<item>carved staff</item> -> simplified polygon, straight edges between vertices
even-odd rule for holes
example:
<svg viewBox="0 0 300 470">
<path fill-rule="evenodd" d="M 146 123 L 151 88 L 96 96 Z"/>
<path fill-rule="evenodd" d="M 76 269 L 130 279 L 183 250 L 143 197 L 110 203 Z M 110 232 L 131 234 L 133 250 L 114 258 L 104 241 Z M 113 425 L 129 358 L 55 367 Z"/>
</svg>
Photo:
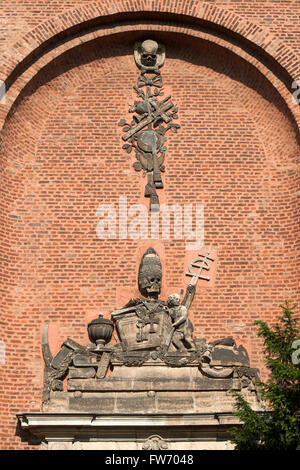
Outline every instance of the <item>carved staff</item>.
<svg viewBox="0 0 300 470">
<path fill-rule="evenodd" d="M 189 310 L 191 304 L 194 298 L 196 290 L 196 286 L 199 278 L 208 281 L 211 279 L 209 277 L 202 274 L 203 269 L 208 270 L 210 269 L 210 265 L 208 260 L 214 261 L 214 257 L 210 256 L 209 250 L 204 256 L 199 252 L 199 257 L 191 261 L 189 265 L 189 271 L 185 274 L 188 276 L 192 276 L 192 280 L 187 287 L 186 293 L 182 304 Z M 193 268 L 197 268 L 198 272 L 194 272 Z"/>
<path fill-rule="evenodd" d="M 147 117 L 141 120 L 137 125 L 132 128 L 122 136 L 122 138 L 125 142 L 127 140 L 139 131 L 149 124 L 151 124 L 156 118 L 161 117 L 165 120 L 164 116 L 165 116 L 166 111 L 167 111 L 174 107 L 174 106 L 173 102 L 169 101 L 170 102 L 161 103 L 163 104 L 158 103 L 157 109 Z M 170 120 L 169 117 L 168 120 Z M 170 98 L 169 96 L 168 99 Z"/>
</svg>

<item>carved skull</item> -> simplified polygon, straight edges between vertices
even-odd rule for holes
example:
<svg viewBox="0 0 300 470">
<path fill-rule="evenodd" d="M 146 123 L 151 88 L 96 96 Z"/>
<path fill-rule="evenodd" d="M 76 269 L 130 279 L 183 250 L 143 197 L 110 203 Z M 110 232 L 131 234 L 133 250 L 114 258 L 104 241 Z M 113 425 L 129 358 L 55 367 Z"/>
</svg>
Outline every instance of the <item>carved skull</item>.
<svg viewBox="0 0 300 470">
<path fill-rule="evenodd" d="M 141 64 L 147 67 L 154 67 L 156 64 L 157 60 L 158 44 L 156 41 L 150 40 L 146 40 L 142 42 L 141 47 Z"/>
<path fill-rule="evenodd" d="M 140 289 L 140 292 L 146 297 L 156 297 L 160 294 L 161 288 L 161 282 L 162 278 L 161 273 L 157 272 L 157 273 L 152 272 L 147 275 L 145 272 L 145 274 L 141 276 L 139 285 Z"/>
<path fill-rule="evenodd" d="M 139 289 L 141 293 L 144 297 L 153 298 L 158 298 L 161 290 L 162 272 L 161 263 L 159 258 L 157 254 L 153 248 L 149 248 L 144 255 L 141 262 L 139 270 L 138 283 Z"/>
<path fill-rule="evenodd" d="M 148 39 L 141 42 L 136 42 L 134 46 L 134 55 L 136 63 L 138 67 L 147 71 L 153 71 L 159 69 L 163 65 L 165 58 L 165 48 L 163 44 L 159 44 L 154 40 Z"/>
</svg>

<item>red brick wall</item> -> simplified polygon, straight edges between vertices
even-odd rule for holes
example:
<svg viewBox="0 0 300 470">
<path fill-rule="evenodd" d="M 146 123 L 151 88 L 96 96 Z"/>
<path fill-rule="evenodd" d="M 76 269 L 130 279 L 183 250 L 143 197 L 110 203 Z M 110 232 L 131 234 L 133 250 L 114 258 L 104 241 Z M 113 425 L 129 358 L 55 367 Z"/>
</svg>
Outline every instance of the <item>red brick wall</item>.
<svg viewBox="0 0 300 470">
<path fill-rule="evenodd" d="M 138 256 L 144 241 L 128 240 L 99 240 L 96 233 L 98 205 L 102 203 L 118 203 L 119 194 L 127 196 L 129 205 L 140 202 L 144 180 L 131 168 L 132 158 L 122 150 L 121 130 L 117 122 L 126 115 L 139 72 L 133 60 L 132 45 L 141 33 L 124 33 L 85 44 L 65 53 L 47 66 L 29 82 L 13 106 L 3 128 L 0 172 L 1 336 L 6 345 L 6 363 L 0 366 L 1 381 L 0 385 L 1 447 L 5 449 L 34 448 L 16 437 L 16 412 L 41 410 L 43 370 L 40 344 L 42 323 L 49 319 L 57 331 L 55 349 L 68 336 L 83 344 L 87 342 L 86 327 L 89 320 L 101 312 L 107 314 L 117 306 L 121 290 L 136 295 Z M 248 348 L 253 367 L 260 367 L 264 376 L 261 340 L 257 339 L 252 321 L 260 318 L 272 324 L 279 313 L 278 305 L 286 299 L 299 302 L 299 132 L 287 104 L 265 76 L 244 59 L 218 45 L 172 32 L 156 32 L 155 37 L 166 44 L 167 56 L 162 72 L 164 81 L 179 109 L 180 129 L 177 134 L 168 133 L 164 201 L 169 204 L 203 203 L 205 214 L 205 245 L 212 245 L 217 254 L 214 282 L 199 289 L 191 309 L 196 336 L 204 336 L 208 341 L 230 335 Z M 263 26 L 267 25 L 278 38 L 297 53 L 299 2 L 234 2 L 210 2 Z M 14 43 L 36 25 L 74 6 L 69 2 L 10 2 L 1 7 L 3 18 L 2 47 Z M 186 240 L 163 240 L 164 282 L 163 295 L 183 288 L 185 250 Z"/>
</svg>

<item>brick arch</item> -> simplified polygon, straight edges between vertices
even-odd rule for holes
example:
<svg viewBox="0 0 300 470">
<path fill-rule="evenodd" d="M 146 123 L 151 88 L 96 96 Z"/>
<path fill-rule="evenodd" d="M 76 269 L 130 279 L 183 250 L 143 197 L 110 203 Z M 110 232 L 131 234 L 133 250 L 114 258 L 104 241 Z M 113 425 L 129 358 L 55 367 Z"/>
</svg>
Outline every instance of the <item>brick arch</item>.
<svg viewBox="0 0 300 470">
<path fill-rule="evenodd" d="M 140 2 L 130 1 L 105 1 L 101 0 L 66 12 L 41 24 L 28 33 L 3 54 L 0 77 L 6 84 L 8 90 L 6 104 L 0 106 L 0 122 L 2 127 L 11 106 L 25 85 L 36 72 L 48 62 L 68 48 L 98 37 L 130 30 L 153 31 L 162 29 L 174 32 L 179 31 L 183 34 L 194 35 L 201 27 L 209 28 L 208 36 L 215 36 L 214 41 L 222 43 L 237 53 L 237 49 L 241 49 L 239 53 L 252 63 L 263 67 L 270 74 L 270 66 L 277 70 L 273 83 L 284 98 L 293 113 L 299 127 L 300 124 L 300 114 L 298 106 L 292 106 L 292 100 L 290 95 L 292 82 L 297 78 L 300 71 L 300 62 L 294 52 L 283 44 L 273 35 L 269 31 L 222 8 L 203 2 L 197 5 L 187 2 L 182 3 L 177 0 L 171 0 L 167 3 L 153 4 L 151 0 L 145 0 L 141 7 Z"/>
</svg>

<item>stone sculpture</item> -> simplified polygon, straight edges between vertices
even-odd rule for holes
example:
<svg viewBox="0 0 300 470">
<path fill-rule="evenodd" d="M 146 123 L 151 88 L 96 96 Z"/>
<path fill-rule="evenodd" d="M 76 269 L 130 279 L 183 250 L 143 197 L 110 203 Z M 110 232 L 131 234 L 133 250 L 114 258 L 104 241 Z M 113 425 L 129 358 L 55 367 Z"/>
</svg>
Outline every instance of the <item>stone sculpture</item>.
<svg viewBox="0 0 300 470">
<path fill-rule="evenodd" d="M 147 440 L 145 442 L 142 447 L 143 450 L 167 450 L 168 448 L 168 444 L 158 435 L 151 435 L 153 436 L 149 436 Z"/>
<path fill-rule="evenodd" d="M 143 71 L 156 71 L 163 65 L 165 58 L 165 48 L 161 43 L 160 45 L 154 40 L 149 39 L 142 42 L 140 41 L 135 43 L 134 48 L 134 55 L 137 66 Z"/>
<path fill-rule="evenodd" d="M 169 308 L 170 314 L 172 321 L 172 327 L 170 339 L 177 349 L 181 351 L 185 350 L 184 343 L 188 344 L 189 351 L 193 351 L 196 349 L 192 338 L 193 326 L 191 322 L 188 317 L 188 313 L 187 309 L 184 305 L 180 305 L 180 296 L 177 294 L 173 294 L 168 297 L 167 304 Z"/>
<path fill-rule="evenodd" d="M 129 154 L 134 148 L 137 161 L 133 164 L 135 171 L 143 171 L 144 176 L 147 175 L 147 181 L 144 196 L 150 198 L 150 209 L 153 211 L 159 211 L 159 201 L 156 189 L 163 189 L 163 183 L 161 173 L 165 171 L 164 159 L 167 148 L 165 147 L 166 139 L 165 134 L 169 129 L 176 133 L 180 126 L 172 121 L 178 118 L 177 114 L 178 110 L 172 101 L 170 95 L 159 100 L 159 97 L 164 97 L 163 86 L 163 81 L 159 68 L 163 65 L 165 57 L 165 49 L 163 45 L 151 40 L 144 40 L 146 41 L 136 43 L 134 49 L 134 55 L 136 63 L 141 71 L 137 84 L 134 88 L 138 98 L 129 109 L 129 112 L 133 114 L 133 118 L 129 124 L 124 118 L 120 120 L 119 125 L 122 126 L 124 133 L 122 138 L 126 143 L 122 146 Z"/>
<path fill-rule="evenodd" d="M 81 389 L 82 386 L 93 389 L 103 380 L 112 380 L 107 375 L 108 368 L 115 365 L 126 367 L 137 367 L 148 366 L 155 362 L 159 365 L 170 367 L 184 367 L 197 366 L 200 372 L 207 377 L 222 379 L 234 376 L 239 377 L 244 385 L 252 383 L 257 377 L 257 370 L 250 368 L 248 354 L 242 346 L 237 348 L 233 338 L 227 338 L 208 343 L 203 339 L 193 338 L 193 326 L 188 316 L 190 306 L 195 295 L 197 279 L 202 277 L 201 272 L 204 266 L 197 265 L 199 272 L 194 273 L 192 280 L 188 286 L 182 303 L 178 294 L 173 294 L 165 301 L 159 298 L 161 290 L 162 270 L 160 258 L 153 248 L 149 248 L 144 254 L 141 261 L 138 276 L 138 285 L 142 297 L 132 298 L 123 308 L 111 312 L 111 321 L 100 316 L 88 324 L 90 344 L 83 346 L 68 338 L 57 355 L 53 358 L 50 351 L 47 338 L 47 323 L 44 328 L 43 341 L 43 351 L 45 363 L 45 376 L 44 401 L 49 400 L 51 390 L 63 391 L 62 381 L 68 375 L 71 390 Z M 117 335 L 117 342 L 111 342 L 114 327 Z M 207 259 L 213 259 L 207 254 Z"/>
</svg>

